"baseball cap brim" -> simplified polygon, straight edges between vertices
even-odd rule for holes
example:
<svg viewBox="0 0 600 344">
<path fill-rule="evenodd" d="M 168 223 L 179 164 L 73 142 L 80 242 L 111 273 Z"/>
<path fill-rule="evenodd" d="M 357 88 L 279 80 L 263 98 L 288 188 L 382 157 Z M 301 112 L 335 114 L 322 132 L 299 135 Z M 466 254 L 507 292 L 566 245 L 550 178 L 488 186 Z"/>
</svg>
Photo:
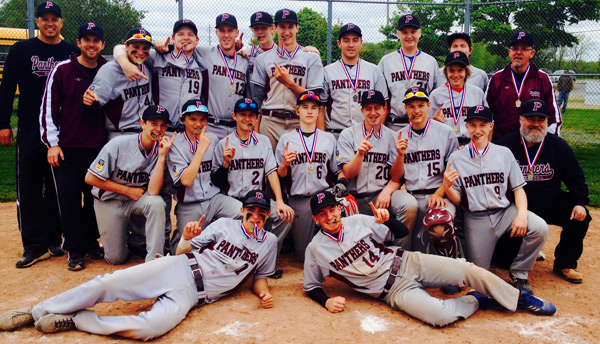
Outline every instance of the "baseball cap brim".
<svg viewBox="0 0 600 344">
<path fill-rule="evenodd" d="M 549 118 L 549 115 L 544 113 L 536 112 L 531 112 L 527 113 L 521 114 L 521 116 L 526 117 L 539 116 L 547 118 Z"/>
<path fill-rule="evenodd" d="M 416 100 L 422 100 L 428 102 L 430 101 L 428 97 L 417 96 L 413 96 L 413 97 L 403 99 L 402 103 L 403 102 L 405 104 L 411 101 Z"/>
<path fill-rule="evenodd" d="M 148 40 L 136 38 L 131 38 L 125 41 L 126 44 L 131 43 L 137 42 L 142 43 L 147 43 L 151 45 L 152 46 L 154 46 L 153 42 L 148 41 Z"/>
</svg>

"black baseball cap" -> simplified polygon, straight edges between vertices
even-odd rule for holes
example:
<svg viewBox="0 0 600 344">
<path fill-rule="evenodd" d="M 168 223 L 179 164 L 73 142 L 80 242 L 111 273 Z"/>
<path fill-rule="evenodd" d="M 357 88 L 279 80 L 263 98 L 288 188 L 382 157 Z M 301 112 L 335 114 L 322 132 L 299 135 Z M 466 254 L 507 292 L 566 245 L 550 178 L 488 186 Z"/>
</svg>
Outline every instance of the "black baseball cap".
<svg viewBox="0 0 600 344">
<path fill-rule="evenodd" d="M 405 27 L 410 26 L 417 28 L 415 29 L 420 29 L 420 24 L 419 20 L 417 16 L 413 14 L 407 14 L 402 16 L 401 16 L 398 22 L 398 26 L 397 29 L 400 30 Z"/>
<path fill-rule="evenodd" d="M 252 27 L 256 25 L 263 25 L 272 26 L 273 24 L 273 20 L 272 16 L 268 13 L 263 11 L 258 11 L 260 12 L 253 13 L 251 16 L 251 22 L 250 27 Z"/>
<path fill-rule="evenodd" d="M 271 210 L 269 197 L 259 190 L 250 190 L 242 199 L 242 204 L 244 208 L 255 207 L 264 208 L 262 209 Z"/>
<path fill-rule="evenodd" d="M 199 99 L 190 99 L 184 103 L 182 107 L 182 111 L 180 117 L 183 118 L 187 115 L 193 114 L 196 113 L 200 113 L 205 114 L 209 116 L 208 109 L 206 105 L 202 103 L 203 102 Z"/>
<path fill-rule="evenodd" d="M 334 195 L 331 192 L 326 191 L 317 194 L 311 198 L 310 203 L 311 210 L 313 215 L 316 215 L 317 212 L 324 207 L 334 205 L 339 205 L 339 204 Z"/>
<path fill-rule="evenodd" d="M 288 9 L 281 9 L 276 12 L 275 19 L 275 25 L 276 25 L 281 22 L 291 22 L 297 24 L 298 24 L 298 21 L 296 12 Z"/>
<path fill-rule="evenodd" d="M 523 31 L 519 31 L 514 33 L 511 39 L 510 46 L 511 46 L 517 43 L 523 42 L 527 44 L 529 46 L 533 47 L 534 44 L 533 37 L 530 33 Z"/>
<path fill-rule="evenodd" d="M 236 113 L 242 111 L 251 111 L 258 114 L 259 110 L 259 107 L 257 103 L 253 100 L 249 98 L 241 98 L 236 101 L 234 108 L 234 112 Z"/>
<path fill-rule="evenodd" d="M 142 28 L 133 28 L 128 31 L 126 38 L 125 43 L 136 42 L 143 42 L 148 43 L 153 46 L 154 46 L 150 32 Z"/>
<path fill-rule="evenodd" d="M 384 106 L 386 105 L 386 101 L 383 95 L 380 91 L 376 90 L 366 90 L 368 91 L 363 91 L 361 97 L 361 107 L 363 107 L 368 103 L 376 103 L 381 105 Z"/>
<path fill-rule="evenodd" d="M 450 47 L 454 41 L 454 40 L 458 39 L 462 39 L 466 41 L 470 47 L 472 46 L 472 42 L 469 34 L 468 34 L 464 32 L 457 32 L 459 33 L 454 33 L 448 36 L 447 38 L 447 42 Z"/>
<path fill-rule="evenodd" d="M 169 112 L 163 107 L 159 105 L 149 105 L 144 111 L 142 116 L 142 120 L 145 121 L 152 119 L 162 119 L 166 121 L 166 123 L 171 124 L 171 122 L 169 118 Z"/>
<path fill-rule="evenodd" d="M 471 119 L 481 119 L 489 122 L 493 122 L 493 115 L 491 111 L 488 107 L 480 105 L 476 106 L 470 107 L 467 110 L 466 122 L 467 121 Z"/>
<path fill-rule="evenodd" d="M 429 95 L 426 89 L 421 87 L 411 87 L 406 90 L 404 96 L 403 103 L 407 104 L 406 103 L 413 100 L 423 100 L 429 102 Z"/>
<path fill-rule="evenodd" d="M 89 33 L 93 34 L 97 36 L 103 41 L 105 40 L 104 37 L 104 31 L 102 27 L 94 23 L 90 22 L 80 25 L 77 39 L 80 39 L 85 35 Z"/>
<path fill-rule="evenodd" d="M 61 9 L 59 5 L 53 2 L 49 1 L 44 1 L 38 5 L 36 13 L 36 17 L 40 17 L 41 15 L 45 13 L 52 12 L 58 15 L 58 17 L 62 18 L 62 13 Z"/>
<path fill-rule="evenodd" d="M 216 18 L 216 24 L 215 28 L 217 28 L 221 25 L 226 24 L 230 25 L 237 29 L 238 28 L 237 21 L 235 16 L 227 13 L 219 14 Z"/>
<path fill-rule="evenodd" d="M 320 105 L 322 101 L 318 94 L 317 94 L 313 91 L 308 90 L 308 91 L 301 92 L 297 98 L 297 101 L 296 105 L 300 105 L 305 102 L 310 101 L 316 102 Z"/>
<path fill-rule="evenodd" d="M 522 112 L 521 116 L 527 117 L 528 116 L 540 116 L 548 118 L 549 117 L 547 109 L 547 105 L 544 100 L 536 99 L 529 99 L 522 104 Z"/>
<path fill-rule="evenodd" d="M 446 57 L 444 66 L 447 66 L 455 64 L 461 65 L 461 66 L 465 67 L 469 65 L 469 60 L 465 53 L 458 51 L 453 51 L 455 52 L 450 52 Z"/>
<path fill-rule="evenodd" d="M 193 31 L 196 36 L 198 32 L 197 27 L 194 22 L 188 19 L 182 19 L 175 22 L 173 29 L 173 34 L 174 34 L 179 31 L 182 27 L 188 27 Z"/>
<path fill-rule="evenodd" d="M 362 38 L 362 33 L 360 28 L 356 25 L 352 23 L 348 23 L 344 25 L 343 25 L 340 30 L 338 35 L 338 39 L 341 39 L 344 34 L 349 33 L 354 33 L 360 37 Z"/>
</svg>

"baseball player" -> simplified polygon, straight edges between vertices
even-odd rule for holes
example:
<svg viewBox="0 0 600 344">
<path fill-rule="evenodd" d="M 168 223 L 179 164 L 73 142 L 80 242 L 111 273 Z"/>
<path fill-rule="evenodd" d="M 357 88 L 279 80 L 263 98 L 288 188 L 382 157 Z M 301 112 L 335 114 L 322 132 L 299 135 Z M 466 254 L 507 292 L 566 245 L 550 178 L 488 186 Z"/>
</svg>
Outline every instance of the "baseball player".
<svg viewBox="0 0 600 344">
<path fill-rule="evenodd" d="M 327 104 L 327 113 L 321 115 L 324 119 L 324 124 L 317 122 L 320 129 L 324 128 L 329 132 L 333 133 L 337 140 L 342 130 L 361 122 L 363 118 L 361 111 L 360 102 L 362 92 L 371 89 L 381 91 L 387 101 L 388 93 L 386 82 L 380 69 L 370 62 L 360 59 L 359 53 L 363 43 L 361 29 L 355 24 L 349 23 L 342 26 L 339 33 L 337 43 L 341 50 L 342 56 L 340 60 L 325 67 L 324 71 L 325 77 L 323 84 L 322 101 Z"/>
<path fill-rule="evenodd" d="M 219 141 L 216 147 L 212 165 L 213 171 L 212 177 L 213 183 L 224 188 L 228 186 L 227 195 L 240 200 L 249 189 L 265 190 L 264 180 L 267 179 L 276 201 L 271 200 L 271 213 L 269 223 L 271 230 L 278 238 L 278 253 L 294 218 L 294 210 L 284 203 L 277 171 L 277 165 L 269 142 L 266 136 L 256 133 L 253 129 L 258 119 L 258 104 L 250 99 L 244 98 L 237 101 L 235 105 L 235 111 L 232 115 L 237 124 L 236 130 L 225 138 Z M 277 273 L 281 276 L 278 268 Z"/>
<path fill-rule="evenodd" d="M 316 54 L 305 52 L 297 42 L 296 37 L 299 28 L 296 12 L 288 9 L 283 9 L 276 12 L 275 19 L 276 31 L 281 43 L 275 48 L 256 57 L 252 79 L 252 98 L 261 104 L 261 111 L 260 132 L 268 137 L 274 150 L 281 135 L 289 130 L 297 128 L 299 124 L 295 111 L 296 100 L 299 94 L 310 89 L 319 93 L 323 86 L 323 67 L 320 57 Z"/>
<path fill-rule="evenodd" d="M 470 107 L 479 105 L 488 106 L 483 91 L 468 81 L 472 75 L 471 69 L 467 55 L 460 51 L 456 51 L 448 54 L 445 60 L 445 65 L 443 69 L 443 74 L 447 81 L 445 84 L 435 89 L 430 95 L 431 106 L 429 109 L 429 117 L 450 127 L 458 138 L 460 144 L 465 145 L 470 142 L 470 138 L 465 126 L 466 111 Z"/>
<path fill-rule="evenodd" d="M 360 214 L 342 218 L 340 207 L 331 192 L 323 192 L 314 196 L 310 202 L 314 221 L 323 228 L 313 239 L 306 250 L 303 288 L 307 295 L 332 313 L 344 311 L 346 301 L 342 296 L 330 297 L 323 291 L 324 278 L 331 276 L 349 285 L 356 291 L 384 301 L 392 307 L 433 326 L 445 326 L 461 318 L 466 319 L 478 309 L 487 309 L 501 306 L 512 311 L 526 309 L 540 315 L 552 315 L 557 310 L 552 304 L 531 294 L 514 288 L 495 275 L 462 259 L 457 259 L 406 251 L 399 247 L 387 247 L 382 243 L 391 229 L 381 224 L 391 215 L 386 209 L 377 209 L 371 206 L 374 217 Z M 430 296 L 424 288 L 439 287 L 447 284 L 469 285 L 476 290 L 459 298 L 443 300 Z"/>
<path fill-rule="evenodd" d="M 261 192 L 251 191 L 246 195 L 241 210 L 242 220 L 220 219 L 202 230 L 204 215 L 198 222 L 191 222 L 186 225 L 176 256 L 168 256 L 125 269 L 99 276 L 77 287 L 39 303 L 32 307 L 10 311 L 0 315 L 0 330 L 11 330 L 35 323 L 37 330 L 46 333 L 77 329 L 85 332 L 103 335 L 117 335 L 129 338 L 148 340 L 161 336 L 176 327 L 193 307 L 211 303 L 232 294 L 253 275 L 252 291 L 259 297 L 262 308 L 273 308 L 273 299 L 268 287 L 267 276 L 275 269 L 276 253 L 276 241 L 273 235 L 266 232 L 263 226 L 269 214 L 269 205 L 267 199 Z M 136 315 L 118 316 L 98 316 L 95 311 L 87 309 L 100 302 L 113 302 L 119 299 L 130 301 L 157 298 L 151 310 Z"/>
<path fill-rule="evenodd" d="M 529 292 L 533 290 L 527 279 L 528 274 L 533 268 L 538 254 L 547 239 L 548 227 L 545 221 L 538 216 L 527 210 L 527 198 L 523 187 L 526 183 L 512 152 L 505 147 L 495 145 L 489 142 L 489 135 L 494 126 L 490 109 L 481 105 L 468 108 L 466 125 L 472 140 L 469 146 L 452 154 L 447 164 L 442 187 L 447 197 L 456 205 L 462 204 L 464 211 L 464 225 L 466 241 L 466 255 L 468 260 L 485 269 L 489 268 L 494 249 L 499 238 L 505 233 L 510 232 L 510 237 L 524 237 L 518 254 L 511 265 L 509 275 L 515 287 Z M 512 192 L 514 197 L 514 205 L 506 196 L 508 192 Z"/>
<path fill-rule="evenodd" d="M 361 109 L 364 117 L 364 121 L 342 131 L 338 140 L 339 157 L 338 162 L 343 168 L 344 176 L 349 180 L 348 191 L 355 197 L 361 214 L 369 211 L 369 202 L 374 202 L 377 208 L 389 208 L 396 219 L 405 224 L 412 233 L 417 210 L 417 203 L 414 197 L 399 188 L 399 183 L 395 182 L 399 180 L 402 173 L 400 161 L 397 157 L 398 151 L 397 147 L 400 141 L 392 130 L 383 125 L 383 121 L 387 112 L 386 102 L 382 93 L 376 90 L 362 92 Z M 402 239 L 402 247 L 410 248 L 411 236 Z"/>
<path fill-rule="evenodd" d="M 331 134 L 316 128 L 321 100 L 313 91 L 305 91 L 298 96 L 296 111 L 300 123 L 299 128 L 283 134 L 280 139 L 275 154 L 278 166 L 277 173 L 282 178 L 290 177 L 291 183 L 288 203 L 293 208 L 296 215 L 291 226 L 296 258 L 299 262 L 304 262 L 304 252 L 314 233 L 314 222 L 310 221 L 311 214 L 309 206 L 309 201 L 312 196 L 332 186 L 327 178 L 332 174 L 337 176 L 340 172 L 337 162 L 337 150 L 336 139 Z"/>
<path fill-rule="evenodd" d="M 167 166 L 175 187 L 174 196 L 177 202 L 175 213 L 177 220 L 177 224 L 171 240 L 171 252 L 175 252 L 178 243 L 183 229 L 186 224 L 195 220 L 202 214 L 206 215 L 204 228 L 214 220 L 222 217 L 231 218 L 239 218 L 240 201 L 221 193 L 219 188 L 213 184 L 210 177 L 215 149 L 218 140 L 216 136 L 209 133 L 205 133 L 209 114 L 206 106 L 198 99 L 192 99 L 184 103 L 181 112 L 181 121 L 185 127 L 185 131 L 174 139 L 173 144 L 167 156 Z"/>
<path fill-rule="evenodd" d="M 170 115 L 172 124 L 167 130 L 171 133 L 181 128 L 180 116 L 182 106 L 187 100 L 200 98 L 202 83 L 202 72 L 204 68 L 196 57 L 195 50 L 199 40 L 197 34 L 198 30 L 194 22 L 187 19 L 182 19 L 174 23 L 172 37 L 173 49 L 166 53 L 159 53 L 156 49 L 150 50 L 147 62 L 152 71 L 152 91 L 154 102 L 166 108 Z M 117 44 L 114 49 L 113 55 L 129 79 L 139 80 L 141 78 L 147 79 L 146 75 L 141 72 L 137 66 L 126 57 L 126 46 Z"/>
<path fill-rule="evenodd" d="M 472 43 L 470 35 L 464 32 L 459 32 L 451 34 L 447 37 L 447 41 L 449 46 L 449 52 L 454 52 L 458 51 L 462 52 L 469 58 L 473 52 Z M 489 79 L 486 72 L 472 65 L 469 66 L 471 74 L 466 83 L 479 87 L 484 93 L 487 89 Z"/>
<path fill-rule="evenodd" d="M 94 187 L 92 193 L 95 198 L 94 207 L 99 230 L 105 253 L 105 259 L 111 264 L 115 265 L 124 263 L 128 257 L 127 238 L 127 227 L 131 214 L 142 215 L 146 218 L 145 231 L 147 252 L 146 261 L 151 260 L 157 254 L 163 254 L 165 239 L 164 233 L 165 219 L 165 203 L 158 194 L 163 185 L 163 173 L 166 156 L 176 135 L 170 138 L 163 136 L 169 123 L 169 115 L 164 107 L 151 105 L 144 112 L 140 124 L 144 130 L 138 135 L 124 135 L 108 142 L 88 169 L 85 181 Z"/>
<path fill-rule="evenodd" d="M 125 44 L 129 61 L 137 65 L 141 73 L 145 74 L 148 78 L 134 81 L 130 81 L 123 72 L 117 61 L 111 61 L 107 63 L 99 70 L 90 87 L 84 95 L 83 102 L 85 106 L 98 106 L 102 107 L 106 116 L 106 125 L 109 140 L 123 134 L 135 134 L 141 132 L 139 122 L 140 116 L 147 107 L 152 104 L 151 77 L 146 64 L 150 49 L 153 45 L 151 33 L 142 28 L 133 28 L 127 33 Z"/>
<path fill-rule="evenodd" d="M 458 147 L 458 142 L 456 136 L 451 128 L 429 118 L 427 114 L 430 106 L 428 94 L 424 88 L 414 87 L 406 91 L 404 100 L 406 113 L 410 121 L 409 125 L 399 132 L 400 147 L 397 159 L 403 170 L 402 176 L 404 180 L 407 192 L 416 199 L 418 206 L 416 221 L 416 226 L 412 240 L 412 249 L 428 253 L 427 249 L 430 242 L 435 246 L 440 245 L 443 238 L 436 236 L 431 237 L 422 231 L 423 218 L 430 208 L 445 208 L 453 217 L 456 209 L 453 204 L 444 198 L 444 193 L 439 189 L 442 184 L 444 171 L 449 157 Z M 451 244 L 456 244 L 456 238 L 449 238 Z"/>
<path fill-rule="evenodd" d="M 397 131 L 408 124 L 408 119 L 405 113 L 402 96 L 408 88 L 415 87 L 425 88 L 429 93 L 433 90 L 441 85 L 442 79 L 437 62 L 434 57 L 418 49 L 418 42 L 421 36 L 421 32 L 419 20 L 414 14 L 407 14 L 400 17 L 398 24 L 397 35 L 402 47 L 396 51 L 382 57 L 379 63 L 379 67 L 382 71 L 386 80 L 390 96 L 389 105 L 389 113 L 387 117 L 385 125 L 395 131 Z"/>
<path fill-rule="evenodd" d="M 73 271 L 85 268 L 84 257 L 89 252 L 90 257 L 98 259 L 103 257 L 103 253 L 97 242 L 99 235 L 93 208 L 93 200 L 90 186 L 84 182 L 87 168 L 98 154 L 106 141 L 104 126 L 105 118 L 100 110 L 85 111 L 81 105 L 83 95 L 88 88 L 99 68 L 107 62 L 101 55 L 105 42 L 103 28 L 93 22 L 80 25 L 77 42 L 82 53 L 73 53 L 70 58 L 57 64 L 50 73 L 42 101 L 40 116 L 40 136 L 48 148 L 47 160 L 51 166 L 59 204 L 62 230 L 64 238 L 63 248 L 68 250 L 68 269 Z"/>
</svg>

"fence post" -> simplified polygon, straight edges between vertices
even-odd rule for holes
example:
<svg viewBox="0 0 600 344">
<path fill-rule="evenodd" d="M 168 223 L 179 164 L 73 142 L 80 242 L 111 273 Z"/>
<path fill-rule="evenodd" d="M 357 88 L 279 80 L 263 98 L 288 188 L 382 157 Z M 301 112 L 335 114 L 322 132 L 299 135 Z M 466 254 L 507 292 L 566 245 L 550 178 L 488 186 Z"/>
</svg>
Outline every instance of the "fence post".
<svg viewBox="0 0 600 344">
<path fill-rule="evenodd" d="M 182 20 L 183 18 L 183 0 L 178 0 L 178 10 L 179 20 Z"/>
<path fill-rule="evenodd" d="M 466 0 L 465 3 L 465 9 L 464 28 L 464 32 L 468 34 L 470 33 L 470 26 L 471 14 L 472 4 L 471 0 Z"/>
<path fill-rule="evenodd" d="M 32 0 L 28 0 L 27 2 L 28 22 L 29 38 L 33 38 L 35 35 L 35 28 L 34 21 L 35 23 L 34 5 L 34 1 Z"/>
<path fill-rule="evenodd" d="M 332 61 L 332 30 L 332 0 L 328 0 L 328 9 L 327 30 L 327 64 L 330 64 Z"/>
</svg>

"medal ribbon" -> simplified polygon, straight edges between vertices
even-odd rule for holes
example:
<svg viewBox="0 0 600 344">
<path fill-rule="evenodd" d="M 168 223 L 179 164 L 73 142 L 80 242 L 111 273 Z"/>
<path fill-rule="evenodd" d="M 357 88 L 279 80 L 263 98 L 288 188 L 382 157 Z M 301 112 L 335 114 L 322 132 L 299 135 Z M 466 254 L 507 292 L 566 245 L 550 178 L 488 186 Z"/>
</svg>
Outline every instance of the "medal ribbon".
<svg viewBox="0 0 600 344">
<path fill-rule="evenodd" d="M 258 229 L 258 227 L 255 223 L 253 232 L 250 235 L 246 230 L 244 225 L 242 222 L 241 227 L 242 231 L 247 238 L 250 239 L 254 239 L 258 242 L 264 242 L 266 235 L 267 235 L 265 230 L 263 229 L 265 228 Z M 259 239 L 259 235 L 260 233 L 260 237 Z"/>
<path fill-rule="evenodd" d="M 297 44 L 295 48 L 291 53 L 286 50 L 285 47 L 277 47 L 277 48 L 276 52 L 279 57 L 284 58 L 286 54 L 287 56 L 287 58 L 290 59 L 294 58 L 300 47 L 298 44 Z"/>
<path fill-rule="evenodd" d="M 188 64 L 191 64 L 193 62 L 194 58 L 193 56 L 191 57 L 189 57 L 185 54 L 183 54 L 183 50 L 181 48 L 177 54 L 177 55 L 174 54 L 174 50 L 170 53 L 172 57 L 172 58 L 176 60 L 180 58 L 180 57 L 182 54 L 184 58 Z"/>
<path fill-rule="evenodd" d="M 199 142 L 199 141 L 194 135 L 194 142 L 192 142 L 192 141 L 187 134 L 188 133 L 184 131 L 184 138 L 188 143 L 190 148 L 190 152 L 193 154 L 196 152 L 197 146 Z"/>
<path fill-rule="evenodd" d="M 233 58 L 234 64 L 233 68 L 230 68 L 226 58 L 225 59 L 225 55 L 219 45 L 218 47 L 217 45 L 218 51 L 223 61 L 228 73 L 229 80 L 231 85 L 234 85 L 234 80 L 235 70 L 237 63 L 237 54 L 234 54 Z"/>
<path fill-rule="evenodd" d="M 469 151 L 471 158 L 474 158 L 476 154 L 477 155 L 482 156 L 486 155 L 489 150 L 490 147 L 488 142 L 484 150 L 480 153 L 475 145 L 471 139 L 471 141 L 469 145 Z"/>
<path fill-rule="evenodd" d="M 458 111 L 457 113 L 456 108 L 454 104 L 454 100 L 452 91 L 452 87 L 447 82 L 447 87 L 449 92 L 450 104 L 451 109 L 453 116 L 455 125 L 458 125 L 462 112 L 464 104 L 464 102 L 466 94 L 466 83 L 464 84 L 462 92 L 462 96 L 460 102 L 460 106 Z"/>
<path fill-rule="evenodd" d="M 353 80 L 350 76 L 347 66 L 343 61 L 343 59 L 340 59 L 340 62 L 342 65 L 346 76 L 350 82 L 353 90 L 355 92 L 357 92 L 357 82 L 359 77 L 360 71 L 360 58 L 357 63 L 355 75 L 355 79 Z"/>
<path fill-rule="evenodd" d="M 426 123 L 426 125 L 423 132 L 422 136 L 425 136 L 427 133 L 431 123 L 431 118 L 429 118 Z M 408 134 L 408 135 L 411 139 L 413 136 L 412 127 L 412 123 L 409 123 Z"/>
<path fill-rule="evenodd" d="M 523 137 L 521 135 L 521 140 L 524 147 L 526 157 L 528 164 L 528 171 L 531 172 L 538 158 L 544 144 L 545 138 L 541 141 L 540 145 L 534 157 L 533 161 L 531 161 L 528 151 L 526 143 Z"/>
<path fill-rule="evenodd" d="M 337 232 L 337 237 L 333 235 L 322 229 L 321 230 L 322 233 L 334 241 L 338 242 L 342 242 L 343 240 L 344 235 L 343 228 L 343 224 L 342 224 L 338 233 Z"/>
<path fill-rule="evenodd" d="M 153 146 L 150 151 L 150 153 L 146 152 L 141 139 L 142 135 L 141 132 L 138 136 L 138 144 L 140 149 L 146 158 L 150 157 L 156 154 L 158 154 L 159 147 L 158 146 L 158 141 L 154 141 Z"/>
<path fill-rule="evenodd" d="M 313 164 L 312 163 L 314 156 L 317 141 L 318 133 L 315 129 L 313 141 L 311 150 L 308 150 L 308 145 L 307 147 L 306 141 L 302 132 L 299 128 L 298 130 L 299 136 L 300 136 L 302 145 L 308 160 L 309 164 Z"/>
<path fill-rule="evenodd" d="M 362 127 L 363 135 L 365 138 L 370 134 L 371 134 L 377 138 L 381 138 L 382 134 L 382 128 L 380 124 L 380 128 L 377 133 L 375 130 L 375 126 L 372 126 L 372 128 L 370 132 L 367 131 L 366 128 L 364 121 L 363 120 Z"/>
<path fill-rule="evenodd" d="M 138 66 L 141 73 L 145 75 L 146 75 L 146 71 L 145 64 L 141 63 L 143 64 L 141 64 Z"/>
<path fill-rule="evenodd" d="M 405 59 L 405 55 L 402 50 L 401 47 L 398 51 L 402 57 L 402 64 L 404 68 L 404 71 L 406 78 L 407 81 L 411 78 L 415 63 L 416 63 L 416 59 L 418 54 L 419 54 L 419 51 L 418 50 L 411 62 L 410 69 L 407 68 Z"/>
<path fill-rule="evenodd" d="M 237 128 L 234 133 L 235 133 L 235 136 L 240 140 L 240 144 L 242 147 L 246 147 L 249 145 L 247 144 L 254 143 L 255 145 L 258 143 L 258 139 L 254 131 L 253 130 L 250 132 L 249 139 L 245 142 L 242 140 L 237 131 Z"/>
<path fill-rule="evenodd" d="M 518 99 L 520 100 L 522 89 L 523 84 L 524 84 L 530 69 L 531 65 L 529 65 L 522 80 L 520 85 L 518 87 L 514 74 L 514 72 L 511 67 L 511 75 L 513 83 L 514 86 L 517 94 Z"/>
</svg>

